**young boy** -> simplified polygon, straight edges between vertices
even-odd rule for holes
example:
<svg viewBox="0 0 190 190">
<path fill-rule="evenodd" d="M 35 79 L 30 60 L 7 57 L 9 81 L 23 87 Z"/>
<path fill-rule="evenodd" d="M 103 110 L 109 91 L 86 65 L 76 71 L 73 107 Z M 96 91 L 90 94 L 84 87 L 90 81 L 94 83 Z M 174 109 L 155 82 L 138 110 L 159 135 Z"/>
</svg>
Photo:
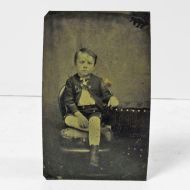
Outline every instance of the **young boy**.
<svg viewBox="0 0 190 190">
<path fill-rule="evenodd" d="M 101 122 L 103 109 L 105 105 L 112 107 L 116 107 L 119 103 L 118 99 L 114 96 L 112 94 L 109 90 L 105 84 L 102 79 L 91 73 L 94 71 L 97 59 L 97 55 L 87 48 L 83 48 L 76 52 L 74 59 L 74 62 L 76 67 L 77 73 L 69 78 L 66 83 L 65 88 L 63 95 L 64 103 L 68 110 L 68 114 L 65 117 L 65 122 L 67 126 L 75 128 L 84 131 L 88 132 L 89 141 L 91 157 L 90 158 L 90 165 L 94 166 L 98 166 L 98 150 L 100 142 L 101 126 Z"/>
</svg>

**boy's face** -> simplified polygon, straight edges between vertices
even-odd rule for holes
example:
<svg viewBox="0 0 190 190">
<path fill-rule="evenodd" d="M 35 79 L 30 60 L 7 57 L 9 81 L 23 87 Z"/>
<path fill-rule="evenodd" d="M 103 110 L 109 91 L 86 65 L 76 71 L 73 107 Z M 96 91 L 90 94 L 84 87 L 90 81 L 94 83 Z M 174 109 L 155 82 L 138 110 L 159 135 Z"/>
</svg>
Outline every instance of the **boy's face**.
<svg viewBox="0 0 190 190">
<path fill-rule="evenodd" d="M 95 63 L 94 65 L 95 61 L 94 58 L 88 54 L 87 53 L 79 52 L 78 55 L 76 62 L 76 68 L 79 75 L 79 76 L 83 77 L 88 75 L 93 72 L 93 71 L 95 67 Z"/>
</svg>

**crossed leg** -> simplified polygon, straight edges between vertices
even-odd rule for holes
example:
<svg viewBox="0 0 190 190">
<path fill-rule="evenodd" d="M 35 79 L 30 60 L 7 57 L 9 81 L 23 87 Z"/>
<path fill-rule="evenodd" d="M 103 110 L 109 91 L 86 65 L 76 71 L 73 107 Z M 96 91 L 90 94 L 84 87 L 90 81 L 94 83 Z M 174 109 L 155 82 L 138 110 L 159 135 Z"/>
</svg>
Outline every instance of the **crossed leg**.
<svg viewBox="0 0 190 190">
<path fill-rule="evenodd" d="M 101 126 L 101 121 L 99 117 L 95 116 L 90 117 L 89 120 L 89 124 L 88 128 L 82 128 L 79 124 L 78 119 L 77 117 L 72 115 L 68 115 L 65 119 L 65 123 L 70 127 L 77 129 L 84 132 L 88 132 L 89 134 L 88 133 L 89 139 L 89 144 L 92 145 L 99 145 L 100 143 Z"/>
</svg>

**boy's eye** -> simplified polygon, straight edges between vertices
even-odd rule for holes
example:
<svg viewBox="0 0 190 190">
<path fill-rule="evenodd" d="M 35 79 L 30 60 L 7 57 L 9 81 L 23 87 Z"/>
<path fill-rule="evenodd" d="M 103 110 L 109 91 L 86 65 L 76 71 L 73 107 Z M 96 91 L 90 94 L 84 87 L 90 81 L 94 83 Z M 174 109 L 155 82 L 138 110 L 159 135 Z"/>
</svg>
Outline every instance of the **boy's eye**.
<svg viewBox="0 0 190 190">
<path fill-rule="evenodd" d="M 92 65 L 92 62 L 88 62 L 89 65 Z"/>
</svg>

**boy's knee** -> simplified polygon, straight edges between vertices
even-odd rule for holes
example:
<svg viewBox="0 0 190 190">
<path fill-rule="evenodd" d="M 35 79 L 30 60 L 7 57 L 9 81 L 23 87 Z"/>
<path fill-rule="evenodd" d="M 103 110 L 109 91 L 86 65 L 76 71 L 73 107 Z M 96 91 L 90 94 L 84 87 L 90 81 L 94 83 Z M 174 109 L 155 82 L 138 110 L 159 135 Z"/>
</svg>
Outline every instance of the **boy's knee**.
<svg viewBox="0 0 190 190">
<path fill-rule="evenodd" d="M 90 116 L 89 123 L 90 124 L 92 124 L 96 126 L 100 126 L 100 118 L 96 116 L 92 116 L 91 118 Z"/>
<path fill-rule="evenodd" d="M 74 116 L 70 115 L 69 115 L 67 116 L 66 116 L 64 121 L 66 125 L 70 126 L 72 123 L 76 118 Z"/>
</svg>

